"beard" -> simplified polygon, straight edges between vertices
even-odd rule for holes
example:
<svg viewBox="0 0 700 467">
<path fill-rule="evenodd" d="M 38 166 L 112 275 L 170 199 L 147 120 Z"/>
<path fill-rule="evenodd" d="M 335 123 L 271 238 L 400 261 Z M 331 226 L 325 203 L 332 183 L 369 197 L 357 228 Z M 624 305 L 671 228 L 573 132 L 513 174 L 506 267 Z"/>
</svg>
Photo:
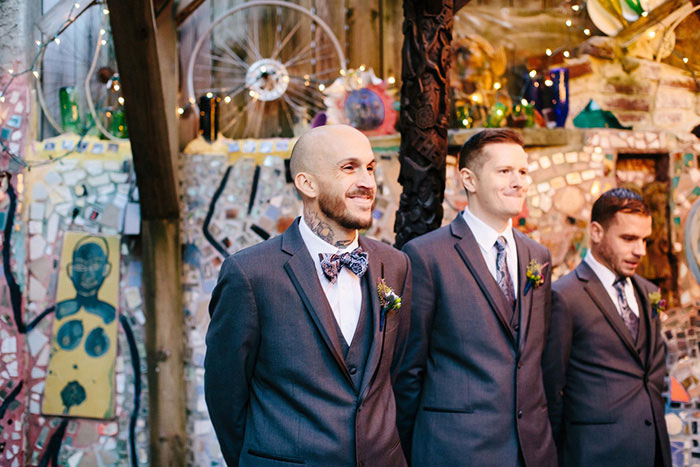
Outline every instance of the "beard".
<svg viewBox="0 0 700 467">
<path fill-rule="evenodd" d="M 328 219 L 332 220 L 345 229 L 360 230 L 366 229 L 370 227 L 373 219 L 371 214 L 377 201 L 373 199 L 372 209 L 367 220 L 351 215 L 348 211 L 345 204 L 345 196 L 334 196 L 323 192 L 318 198 L 319 208 Z M 360 195 L 372 195 L 372 191 L 363 189 L 347 193 L 347 196 Z"/>
</svg>

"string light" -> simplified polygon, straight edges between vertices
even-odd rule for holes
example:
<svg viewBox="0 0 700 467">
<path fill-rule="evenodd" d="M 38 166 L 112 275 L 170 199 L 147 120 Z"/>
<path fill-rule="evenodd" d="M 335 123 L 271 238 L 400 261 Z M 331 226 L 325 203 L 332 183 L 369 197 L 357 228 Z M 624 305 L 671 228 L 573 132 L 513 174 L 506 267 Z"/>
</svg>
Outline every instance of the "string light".
<svg viewBox="0 0 700 467">
<path fill-rule="evenodd" d="M 325 90 L 325 86 L 322 82 L 318 87 L 319 91 L 323 92 Z"/>
<path fill-rule="evenodd" d="M 682 62 L 683 60 L 683 63 L 687 64 L 689 60 L 687 57 L 683 57 Z"/>
<path fill-rule="evenodd" d="M 652 39 L 655 37 L 656 33 L 654 30 L 650 30 L 649 32 L 648 30 L 648 34 L 647 32 L 649 38 Z"/>
<path fill-rule="evenodd" d="M 581 7 L 577 4 L 573 4 L 575 5 L 571 5 L 573 6 L 571 7 L 573 11 L 578 12 L 580 8 Z"/>
<path fill-rule="evenodd" d="M 108 8 L 104 8 L 102 11 L 104 15 L 108 15 L 109 14 L 109 10 Z"/>
<path fill-rule="evenodd" d="M 501 83 L 499 82 L 495 82 L 493 86 L 493 87 L 495 90 L 499 90 L 501 87 Z"/>
<path fill-rule="evenodd" d="M 583 31 L 583 32 L 586 36 L 590 36 L 591 33 L 590 29 L 586 28 Z"/>
<path fill-rule="evenodd" d="M 389 76 L 387 79 L 388 84 L 395 84 L 396 80 L 394 76 Z"/>
<path fill-rule="evenodd" d="M 573 23 L 572 22 L 570 19 L 567 19 L 565 23 L 567 27 L 571 27 Z"/>
<path fill-rule="evenodd" d="M 547 48 L 545 52 L 547 56 L 551 56 L 552 54 L 552 50 L 549 48 Z"/>
<path fill-rule="evenodd" d="M 570 56 L 570 52 L 567 50 L 566 49 L 563 53 L 563 55 L 565 58 L 569 58 Z"/>
<path fill-rule="evenodd" d="M 537 71 L 533 69 L 534 70 L 530 70 L 529 75 L 532 79 L 533 78 L 537 75 Z"/>
<path fill-rule="evenodd" d="M 226 97 L 225 95 L 224 102 L 228 104 L 229 103 L 231 102 L 231 97 L 227 95 Z"/>
<path fill-rule="evenodd" d="M 180 107 L 177 108 L 177 112 L 179 115 L 183 115 L 185 111 L 184 108 Z"/>
</svg>

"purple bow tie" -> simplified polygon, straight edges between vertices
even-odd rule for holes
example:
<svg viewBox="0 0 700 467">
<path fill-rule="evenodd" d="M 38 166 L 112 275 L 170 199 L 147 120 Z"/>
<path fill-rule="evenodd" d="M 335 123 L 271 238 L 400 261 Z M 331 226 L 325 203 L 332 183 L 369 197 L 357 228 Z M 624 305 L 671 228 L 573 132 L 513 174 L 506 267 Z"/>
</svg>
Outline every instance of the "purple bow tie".
<svg viewBox="0 0 700 467">
<path fill-rule="evenodd" d="M 368 255 L 360 246 L 351 252 L 346 252 L 341 254 L 319 253 L 319 257 L 322 269 L 325 275 L 333 285 L 337 281 L 337 277 L 343 266 L 346 267 L 360 278 L 366 272 L 368 265 Z"/>
</svg>

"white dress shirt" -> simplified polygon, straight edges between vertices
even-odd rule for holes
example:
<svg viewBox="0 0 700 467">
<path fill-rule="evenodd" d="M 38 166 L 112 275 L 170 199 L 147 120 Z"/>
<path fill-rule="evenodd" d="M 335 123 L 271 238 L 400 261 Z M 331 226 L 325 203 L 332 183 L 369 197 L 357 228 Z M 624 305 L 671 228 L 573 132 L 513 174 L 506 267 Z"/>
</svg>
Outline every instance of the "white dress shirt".
<svg viewBox="0 0 700 467">
<path fill-rule="evenodd" d="M 479 246 L 485 262 L 492 277 L 497 281 L 497 268 L 496 261 L 498 252 L 495 246 L 496 241 L 500 235 L 506 239 L 506 255 L 507 265 L 514 288 L 514 297 L 518 298 L 518 267 L 517 250 L 512 229 L 512 220 L 509 220 L 507 226 L 504 231 L 499 233 L 494 229 L 472 214 L 466 206 L 463 212 L 463 217 L 473 234 Z"/>
<path fill-rule="evenodd" d="M 316 235 L 309 227 L 302 216 L 299 225 L 300 233 L 315 265 L 318 277 L 336 321 L 348 345 L 351 344 L 359 320 L 362 304 L 362 292 L 360 278 L 346 267 L 341 268 L 335 284 L 332 284 L 324 274 L 320 264 L 319 253 L 325 253 L 338 254 L 352 251 L 359 246 L 357 231 L 354 241 L 345 248 L 341 249 L 328 243 Z"/>
<path fill-rule="evenodd" d="M 616 308 L 618 312 L 622 315 L 618 299 L 618 292 L 614 286 L 617 276 L 612 271 L 595 259 L 590 249 L 583 260 L 589 265 L 601 282 Z M 635 315 L 639 318 L 639 308 L 635 294 L 633 285 L 629 277 L 624 280 L 624 290 L 627 301 L 630 308 Z"/>
</svg>

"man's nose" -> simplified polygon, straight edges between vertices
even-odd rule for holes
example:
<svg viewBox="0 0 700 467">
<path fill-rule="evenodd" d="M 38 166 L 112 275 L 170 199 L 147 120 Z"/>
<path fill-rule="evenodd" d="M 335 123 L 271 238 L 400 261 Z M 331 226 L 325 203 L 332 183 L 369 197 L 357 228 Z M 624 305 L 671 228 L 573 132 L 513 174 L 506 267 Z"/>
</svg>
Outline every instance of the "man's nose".
<svg viewBox="0 0 700 467">
<path fill-rule="evenodd" d="M 360 171 L 360 175 L 358 176 L 357 185 L 363 188 L 369 188 L 373 189 L 376 188 L 376 181 L 374 176 L 374 172 L 369 172 L 371 171 L 365 169 Z"/>
<path fill-rule="evenodd" d="M 635 245 L 633 253 L 638 257 L 642 257 L 646 255 L 646 241 L 644 240 L 640 240 L 637 242 L 635 242 Z"/>
</svg>

